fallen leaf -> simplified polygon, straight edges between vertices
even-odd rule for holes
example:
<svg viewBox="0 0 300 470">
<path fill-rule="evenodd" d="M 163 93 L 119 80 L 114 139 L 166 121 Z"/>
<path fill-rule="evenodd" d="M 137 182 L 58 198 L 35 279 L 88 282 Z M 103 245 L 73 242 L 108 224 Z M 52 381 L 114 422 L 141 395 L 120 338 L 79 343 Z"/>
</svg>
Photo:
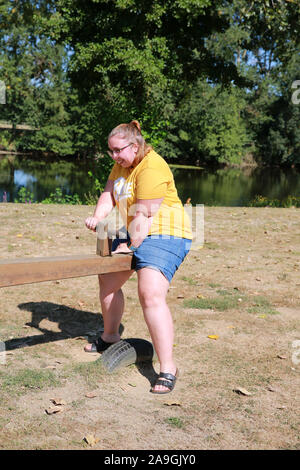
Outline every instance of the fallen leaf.
<svg viewBox="0 0 300 470">
<path fill-rule="evenodd" d="M 280 359 L 287 359 L 287 356 L 283 355 L 278 355 L 276 356 Z"/>
<path fill-rule="evenodd" d="M 251 396 L 252 395 L 249 391 L 244 388 L 240 387 L 237 388 L 233 390 L 233 391 L 239 394 L 247 396 Z"/>
<path fill-rule="evenodd" d="M 183 299 L 184 297 L 184 295 L 180 294 L 176 297 L 179 299 Z"/>
<path fill-rule="evenodd" d="M 208 338 L 211 339 L 217 340 L 219 337 L 219 335 L 208 335 Z"/>
<path fill-rule="evenodd" d="M 199 299 L 204 299 L 205 298 L 202 294 L 198 294 L 197 297 Z"/>
<path fill-rule="evenodd" d="M 93 398 L 97 397 L 97 393 L 93 392 L 87 392 L 85 395 L 85 397 L 89 398 Z"/>
<path fill-rule="evenodd" d="M 93 446 L 98 442 L 99 442 L 99 438 L 98 438 L 91 434 L 88 435 L 83 438 L 83 439 L 88 445 Z"/>
<path fill-rule="evenodd" d="M 164 402 L 164 405 L 169 406 L 181 406 L 181 403 L 179 401 L 175 401 L 169 400 L 171 401 Z"/>
<path fill-rule="evenodd" d="M 23 234 L 17 234 L 17 237 L 21 238 L 22 236 L 23 238 Z"/>
<path fill-rule="evenodd" d="M 54 405 L 59 406 L 66 405 L 66 403 L 63 399 L 59 398 L 54 398 L 50 399 Z"/>
<path fill-rule="evenodd" d="M 57 405 L 53 406 L 52 406 L 45 410 L 48 415 L 50 415 L 61 412 L 62 410 L 63 412 L 63 407 L 59 406 L 55 406 Z"/>
<path fill-rule="evenodd" d="M 136 384 L 130 383 L 127 384 L 132 387 L 136 387 Z"/>
</svg>

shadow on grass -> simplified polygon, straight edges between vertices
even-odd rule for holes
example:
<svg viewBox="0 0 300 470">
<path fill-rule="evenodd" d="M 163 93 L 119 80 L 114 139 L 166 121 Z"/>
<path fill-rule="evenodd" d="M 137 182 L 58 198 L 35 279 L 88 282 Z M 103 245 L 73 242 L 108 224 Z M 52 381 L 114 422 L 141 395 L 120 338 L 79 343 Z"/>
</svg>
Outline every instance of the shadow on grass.
<svg viewBox="0 0 300 470">
<path fill-rule="evenodd" d="M 19 310 L 28 311 L 32 313 L 32 320 L 25 325 L 38 329 L 42 334 L 27 335 L 23 337 L 13 338 L 5 341 L 5 350 L 9 351 L 21 348 L 33 346 L 39 344 L 44 344 L 82 336 L 86 337 L 87 341 L 92 342 L 101 335 L 103 328 L 103 318 L 101 314 L 77 309 L 60 304 L 44 301 L 39 302 L 30 302 L 18 304 Z M 133 349 L 137 357 L 131 363 L 136 363 L 138 371 L 148 379 L 150 384 L 153 385 L 157 376 L 152 364 L 151 360 L 153 356 L 149 348 L 152 344 L 147 341 L 139 338 L 129 338 L 125 340 L 131 347 L 131 353 Z M 43 320 L 55 323 L 55 328 L 59 327 L 60 331 L 54 331 L 40 326 Z M 124 326 L 121 323 L 119 331 L 121 335 L 124 330 Z M 145 360 L 148 355 L 150 360 Z"/>
<path fill-rule="evenodd" d="M 88 311 L 80 310 L 63 305 L 45 301 L 39 302 L 30 302 L 19 304 L 18 306 L 20 310 L 30 311 L 32 314 L 32 320 L 25 325 L 38 329 L 42 334 L 36 334 L 29 336 L 20 337 L 5 341 L 5 347 L 7 351 L 33 345 L 58 341 L 65 339 L 74 338 L 80 336 L 86 336 L 88 340 L 92 340 L 99 336 L 103 330 L 103 320 L 101 314 Z M 55 323 L 55 328 L 59 327 L 60 331 L 54 331 L 40 326 L 43 320 Z M 122 324 L 119 331 L 122 333 L 124 329 Z"/>
</svg>

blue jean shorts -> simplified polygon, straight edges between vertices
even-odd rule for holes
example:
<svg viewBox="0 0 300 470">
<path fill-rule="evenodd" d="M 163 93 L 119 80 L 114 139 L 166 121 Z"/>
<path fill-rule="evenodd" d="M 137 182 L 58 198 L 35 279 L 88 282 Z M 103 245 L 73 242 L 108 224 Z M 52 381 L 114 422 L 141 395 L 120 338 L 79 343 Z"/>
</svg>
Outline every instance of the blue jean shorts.
<svg viewBox="0 0 300 470">
<path fill-rule="evenodd" d="M 151 236 L 147 236 L 139 247 L 133 254 L 132 269 L 137 271 L 140 269 L 145 267 L 154 269 L 160 271 L 170 283 L 176 271 L 188 253 L 190 249 L 192 241 L 185 238 L 180 238 L 168 235 L 153 235 Z M 116 238 L 112 244 L 112 251 L 116 250 L 117 246 L 121 243 L 129 241 L 129 237 L 126 239 L 122 239 Z"/>
</svg>

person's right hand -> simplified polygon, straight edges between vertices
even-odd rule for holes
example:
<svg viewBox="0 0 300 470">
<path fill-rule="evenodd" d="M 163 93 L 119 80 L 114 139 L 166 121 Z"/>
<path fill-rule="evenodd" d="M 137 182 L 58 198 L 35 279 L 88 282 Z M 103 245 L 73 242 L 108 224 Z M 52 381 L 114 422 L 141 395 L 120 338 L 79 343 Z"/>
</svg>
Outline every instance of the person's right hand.
<svg viewBox="0 0 300 470">
<path fill-rule="evenodd" d="M 96 217 L 89 217 L 85 220 L 85 224 L 87 228 L 91 230 L 96 231 L 96 227 L 100 220 Z"/>
</svg>

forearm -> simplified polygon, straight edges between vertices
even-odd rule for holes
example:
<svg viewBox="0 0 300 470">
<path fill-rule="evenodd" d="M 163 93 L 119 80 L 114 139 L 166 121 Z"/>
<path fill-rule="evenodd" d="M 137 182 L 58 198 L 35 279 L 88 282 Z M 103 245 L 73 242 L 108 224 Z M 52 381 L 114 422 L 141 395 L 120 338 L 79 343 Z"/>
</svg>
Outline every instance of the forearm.
<svg viewBox="0 0 300 470">
<path fill-rule="evenodd" d="M 153 218 L 154 217 L 148 217 L 142 213 L 137 213 L 134 217 L 130 224 L 129 231 L 131 242 L 134 247 L 139 247 L 143 241 L 147 236 L 149 232 Z"/>
<path fill-rule="evenodd" d="M 113 190 L 113 181 L 108 181 L 105 188 L 103 192 L 99 198 L 95 208 L 93 216 L 86 219 L 85 223 L 88 229 L 95 231 L 98 223 L 99 222 L 107 217 L 113 208 L 114 206 L 114 200 L 112 192 Z"/>
<path fill-rule="evenodd" d="M 97 202 L 94 212 L 93 217 L 97 218 L 97 219 L 101 220 L 108 216 L 114 207 L 114 203 L 110 193 L 104 192 L 103 192 Z"/>
</svg>

